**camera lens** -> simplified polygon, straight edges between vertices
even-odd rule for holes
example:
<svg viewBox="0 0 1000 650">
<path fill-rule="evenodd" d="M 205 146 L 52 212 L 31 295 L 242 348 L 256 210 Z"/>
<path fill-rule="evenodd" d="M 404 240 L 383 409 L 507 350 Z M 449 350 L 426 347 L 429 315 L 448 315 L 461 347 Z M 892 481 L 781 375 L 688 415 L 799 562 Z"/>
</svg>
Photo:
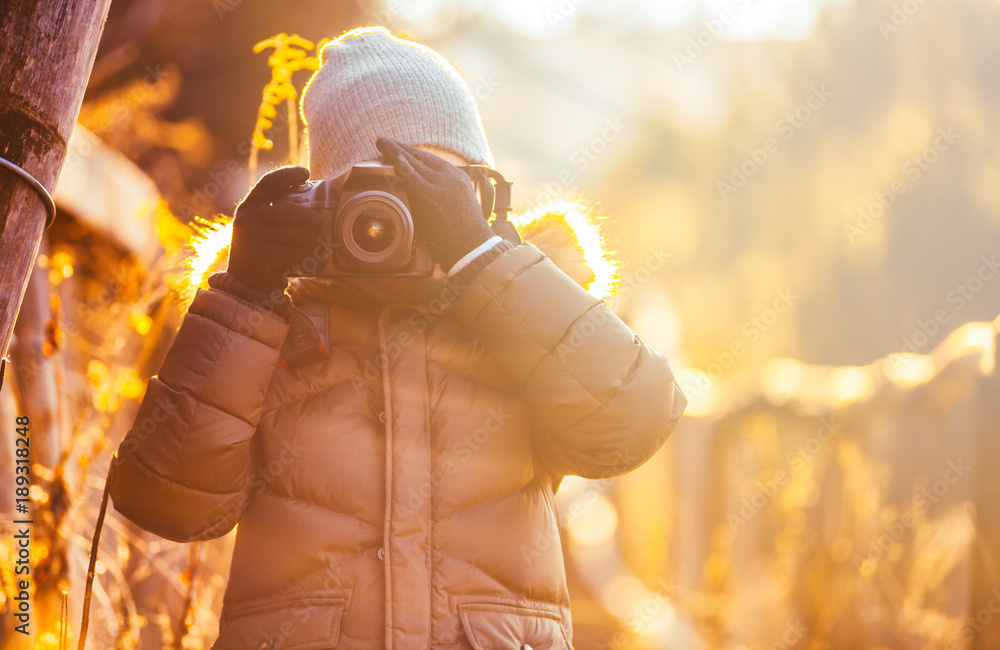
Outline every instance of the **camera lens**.
<svg viewBox="0 0 1000 650">
<path fill-rule="evenodd" d="M 372 272 L 386 272 L 398 269 L 409 263 L 414 245 L 413 223 L 406 205 L 391 193 L 379 190 L 366 190 L 349 197 L 338 210 L 336 226 L 345 249 L 341 257 L 353 267 Z"/>
<path fill-rule="evenodd" d="M 378 253 L 387 249 L 394 240 L 396 229 L 392 219 L 386 213 L 374 210 L 367 210 L 357 217 L 352 229 L 353 238 L 359 247 L 370 253 Z"/>
</svg>

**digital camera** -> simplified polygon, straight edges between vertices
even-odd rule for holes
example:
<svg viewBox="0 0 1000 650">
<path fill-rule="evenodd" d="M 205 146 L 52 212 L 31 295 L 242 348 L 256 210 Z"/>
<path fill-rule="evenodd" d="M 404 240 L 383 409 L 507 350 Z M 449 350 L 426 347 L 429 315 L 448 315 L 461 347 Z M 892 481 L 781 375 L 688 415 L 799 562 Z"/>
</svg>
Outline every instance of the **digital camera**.
<svg viewBox="0 0 1000 650">
<path fill-rule="evenodd" d="M 426 277 L 432 274 L 434 266 L 427 243 L 417 240 L 406 194 L 393 166 L 376 162 L 366 162 L 355 165 L 349 173 L 333 180 L 309 181 L 293 188 L 276 202 L 289 202 L 316 210 L 323 215 L 323 235 L 332 245 L 332 253 L 314 269 L 299 269 L 292 275 L 316 277 L 359 276 Z M 481 192 L 484 216 L 494 210 L 505 220 L 510 208 L 510 183 L 494 170 L 482 165 L 461 166 L 474 184 L 496 182 L 495 192 Z M 485 197 L 495 195 L 496 199 L 488 206 Z"/>
</svg>

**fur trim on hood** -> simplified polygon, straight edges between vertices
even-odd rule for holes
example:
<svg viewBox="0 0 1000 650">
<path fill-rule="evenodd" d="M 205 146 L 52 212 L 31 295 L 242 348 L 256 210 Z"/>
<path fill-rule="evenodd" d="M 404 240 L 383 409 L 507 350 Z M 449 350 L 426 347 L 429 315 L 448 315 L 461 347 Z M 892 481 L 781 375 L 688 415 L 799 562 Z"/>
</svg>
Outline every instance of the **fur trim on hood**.
<svg viewBox="0 0 1000 650">
<path fill-rule="evenodd" d="M 613 295 L 617 286 L 619 265 L 612 252 L 607 250 L 599 228 L 599 217 L 581 203 L 566 201 L 555 201 L 518 214 L 512 214 L 510 218 L 523 241 L 532 244 L 548 256 L 560 269 L 597 298 L 603 299 Z M 182 310 L 186 310 L 198 288 L 207 289 L 207 278 L 212 274 L 226 269 L 231 236 L 232 218 L 222 217 L 213 222 L 205 221 L 195 225 L 195 235 L 189 243 L 193 253 L 186 261 L 186 269 L 171 282 L 179 297 Z"/>
</svg>

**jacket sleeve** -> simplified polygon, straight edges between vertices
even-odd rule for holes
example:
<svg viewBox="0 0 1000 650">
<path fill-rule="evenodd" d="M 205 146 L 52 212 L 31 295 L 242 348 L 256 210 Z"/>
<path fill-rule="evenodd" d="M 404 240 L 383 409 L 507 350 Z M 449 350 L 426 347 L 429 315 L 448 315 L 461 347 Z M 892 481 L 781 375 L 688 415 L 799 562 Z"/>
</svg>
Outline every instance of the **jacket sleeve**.
<svg viewBox="0 0 1000 650">
<path fill-rule="evenodd" d="M 232 530 L 246 504 L 249 491 L 247 487 L 253 464 L 250 442 L 260 419 L 263 401 L 288 329 L 285 319 L 217 289 L 198 290 L 159 371 L 150 381 L 135 420 L 119 448 L 108 478 L 110 495 L 117 510 L 140 527 L 170 540 L 185 541 L 218 537 Z"/>
<path fill-rule="evenodd" d="M 602 302 L 593 297 L 560 270 L 536 248 L 525 243 L 498 256 L 473 279 L 455 305 L 455 313 L 512 376 L 541 426 L 537 449 L 542 461 L 557 474 L 573 474 L 588 478 L 604 478 L 623 474 L 641 465 L 655 453 L 675 427 L 688 402 L 677 385 L 667 359 L 647 346 Z"/>
</svg>

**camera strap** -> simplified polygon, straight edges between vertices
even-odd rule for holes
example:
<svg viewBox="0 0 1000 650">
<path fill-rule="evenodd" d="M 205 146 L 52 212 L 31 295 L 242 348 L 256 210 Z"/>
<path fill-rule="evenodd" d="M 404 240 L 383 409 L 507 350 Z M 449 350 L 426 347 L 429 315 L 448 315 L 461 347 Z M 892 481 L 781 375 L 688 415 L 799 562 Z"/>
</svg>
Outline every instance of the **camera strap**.
<svg viewBox="0 0 1000 650">
<path fill-rule="evenodd" d="M 495 234 L 515 245 L 520 245 L 522 241 L 517 231 L 508 219 L 511 208 L 511 198 L 512 182 L 508 181 L 497 171 L 488 167 L 475 165 L 469 167 L 469 172 L 474 182 L 480 183 L 484 189 L 483 193 L 484 201 L 484 215 L 488 220 L 490 211 L 496 216 L 490 224 Z M 486 187 L 492 196 L 488 208 L 485 200 L 487 192 Z"/>
<path fill-rule="evenodd" d="M 492 183 L 486 175 L 484 166 L 472 165 L 465 168 L 474 186 L 480 188 L 480 201 L 483 215 L 485 219 L 489 220 L 494 208 L 496 193 Z"/>
<path fill-rule="evenodd" d="M 505 218 L 501 220 L 498 216 L 491 224 L 492 229 L 495 234 L 515 245 L 520 245 L 522 241 L 518 233 L 512 223 Z"/>
</svg>

